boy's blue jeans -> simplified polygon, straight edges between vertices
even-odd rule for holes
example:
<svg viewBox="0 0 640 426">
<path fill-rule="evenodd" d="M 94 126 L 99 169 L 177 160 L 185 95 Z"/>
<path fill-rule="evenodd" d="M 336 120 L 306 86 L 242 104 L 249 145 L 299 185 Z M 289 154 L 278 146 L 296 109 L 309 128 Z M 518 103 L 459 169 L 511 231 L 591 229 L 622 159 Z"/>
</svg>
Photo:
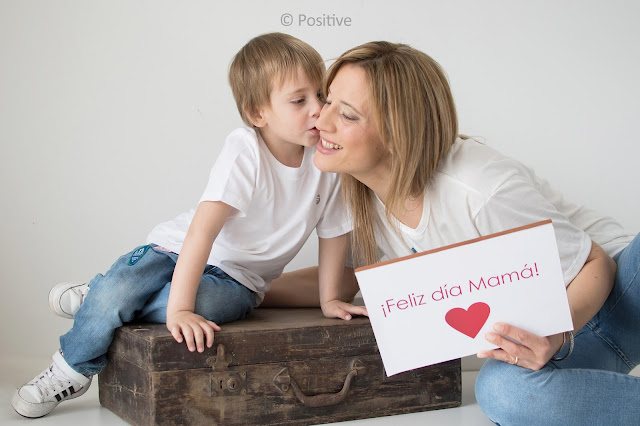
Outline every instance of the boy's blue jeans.
<svg viewBox="0 0 640 426">
<path fill-rule="evenodd" d="M 575 349 L 569 357 L 562 361 L 555 362 L 551 361 L 539 371 L 534 371 L 491 359 L 485 362 L 477 378 L 475 390 L 478 403 L 491 420 L 500 425 L 621 425 L 640 424 L 640 378 L 627 375 L 640 361 L 640 233 L 633 242 L 614 258 L 618 266 L 615 283 L 612 292 L 599 312 L 586 326 L 575 335 Z"/>
<path fill-rule="evenodd" d="M 107 363 L 106 354 L 114 335 L 116 329 L 125 323 L 135 321 L 165 323 L 170 284 L 178 255 L 153 246 L 144 246 L 119 258 L 104 276 L 99 274 L 89 283 L 90 289 L 83 303 L 75 314 L 73 328 L 59 339 L 65 361 L 75 370 L 87 376 L 95 375 L 102 370 Z M 254 294 L 217 267 L 207 265 L 201 279 L 196 298 L 195 313 L 217 324 L 221 324 L 243 318 L 254 309 Z"/>
</svg>

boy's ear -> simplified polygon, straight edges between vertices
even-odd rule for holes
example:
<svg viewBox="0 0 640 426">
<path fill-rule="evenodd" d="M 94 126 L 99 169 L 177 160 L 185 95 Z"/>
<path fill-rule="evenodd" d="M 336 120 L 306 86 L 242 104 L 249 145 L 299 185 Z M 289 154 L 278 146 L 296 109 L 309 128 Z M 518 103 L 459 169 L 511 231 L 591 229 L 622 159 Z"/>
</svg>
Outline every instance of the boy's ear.
<svg viewBox="0 0 640 426">
<path fill-rule="evenodd" d="M 255 111 L 249 111 L 248 109 L 244 109 L 247 116 L 251 122 L 255 127 L 261 128 L 266 126 L 266 120 L 264 116 L 263 111 L 262 109 Z"/>
</svg>

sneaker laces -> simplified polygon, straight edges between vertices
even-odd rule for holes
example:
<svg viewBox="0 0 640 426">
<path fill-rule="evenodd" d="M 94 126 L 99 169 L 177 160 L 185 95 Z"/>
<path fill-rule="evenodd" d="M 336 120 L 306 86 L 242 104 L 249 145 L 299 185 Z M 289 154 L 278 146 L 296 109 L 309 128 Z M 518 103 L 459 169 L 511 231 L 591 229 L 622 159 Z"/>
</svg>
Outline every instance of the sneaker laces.
<svg viewBox="0 0 640 426">
<path fill-rule="evenodd" d="M 80 303 L 81 305 L 84 301 L 89 290 L 89 286 L 88 285 L 84 285 L 72 289 L 72 291 L 76 293 L 80 298 Z"/>
<path fill-rule="evenodd" d="M 47 369 L 43 371 L 41 375 L 30 384 L 36 387 L 40 391 L 41 395 L 49 396 L 50 392 L 56 393 L 57 389 L 63 389 L 67 387 L 66 382 L 71 382 L 71 379 L 66 376 L 54 363 Z"/>
</svg>

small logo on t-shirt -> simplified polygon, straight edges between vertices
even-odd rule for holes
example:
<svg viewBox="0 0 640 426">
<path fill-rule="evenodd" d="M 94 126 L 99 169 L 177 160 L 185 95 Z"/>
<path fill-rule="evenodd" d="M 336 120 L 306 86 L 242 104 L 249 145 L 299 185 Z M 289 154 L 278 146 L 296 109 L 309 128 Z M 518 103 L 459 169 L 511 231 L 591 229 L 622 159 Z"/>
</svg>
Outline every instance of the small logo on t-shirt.
<svg viewBox="0 0 640 426">
<path fill-rule="evenodd" d="M 315 200 L 315 204 L 318 205 L 320 201 L 320 194 L 318 194 L 317 196 L 316 194 Z"/>
</svg>

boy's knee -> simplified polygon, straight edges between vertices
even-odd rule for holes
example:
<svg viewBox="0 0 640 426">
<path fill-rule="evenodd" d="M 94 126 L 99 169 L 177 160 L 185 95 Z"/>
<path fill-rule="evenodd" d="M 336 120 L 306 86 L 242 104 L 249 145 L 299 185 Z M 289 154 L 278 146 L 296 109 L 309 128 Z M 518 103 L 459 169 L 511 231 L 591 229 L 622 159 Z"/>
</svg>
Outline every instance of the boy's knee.
<svg viewBox="0 0 640 426">
<path fill-rule="evenodd" d="M 247 315 L 253 310 L 254 300 L 251 291 L 245 287 L 235 283 L 217 282 L 213 279 L 209 280 L 206 279 L 201 282 L 196 298 L 195 313 L 211 321 L 221 324 L 244 318 Z"/>
<path fill-rule="evenodd" d="M 90 293 L 92 293 L 92 297 L 106 298 L 115 301 L 112 299 L 120 299 L 131 293 L 131 289 L 134 288 L 136 280 L 128 274 L 117 271 L 107 271 L 106 275 L 98 275 L 89 283 Z"/>
</svg>

